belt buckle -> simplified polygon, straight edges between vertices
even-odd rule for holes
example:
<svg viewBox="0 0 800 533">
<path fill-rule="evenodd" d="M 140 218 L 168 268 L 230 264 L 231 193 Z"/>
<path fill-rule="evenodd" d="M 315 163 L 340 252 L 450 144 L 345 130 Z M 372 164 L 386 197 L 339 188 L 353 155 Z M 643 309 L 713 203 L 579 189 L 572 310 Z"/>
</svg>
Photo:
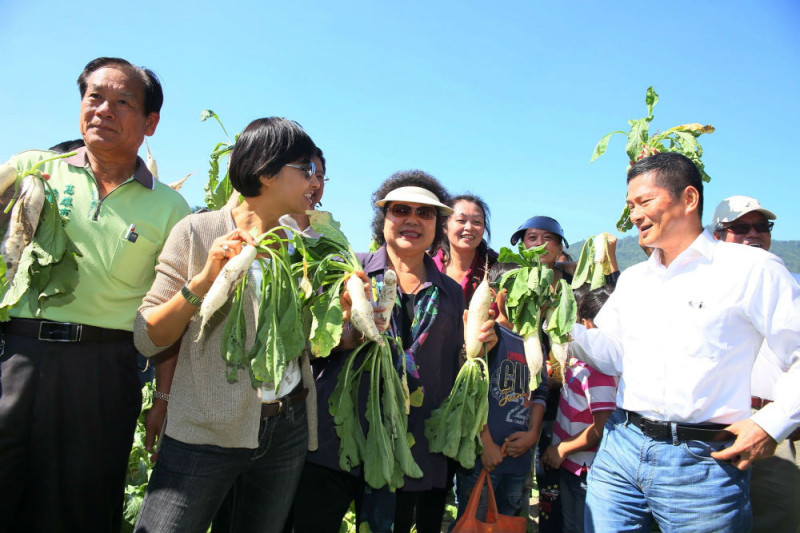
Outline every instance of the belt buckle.
<svg viewBox="0 0 800 533">
<path fill-rule="evenodd" d="M 81 340 L 82 330 L 82 324 L 52 322 L 42 321 L 39 325 L 39 329 L 38 340 L 49 342 L 77 342 Z"/>
</svg>

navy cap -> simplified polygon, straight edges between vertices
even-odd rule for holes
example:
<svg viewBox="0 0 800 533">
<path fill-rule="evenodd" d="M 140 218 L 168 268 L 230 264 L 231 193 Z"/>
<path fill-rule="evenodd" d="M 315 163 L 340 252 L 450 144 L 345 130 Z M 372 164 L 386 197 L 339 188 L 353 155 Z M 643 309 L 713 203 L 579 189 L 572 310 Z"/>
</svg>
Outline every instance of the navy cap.
<svg viewBox="0 0 800 533">
<path fill-rule="evenodd" d="M 557 235 L 560 236 L 565 247 L 570 247 L 564 235 L 563 229 L 555 219 L 545 216 L 533 216 L 526 221 L 511 235 L 511 244 L 516 245 L 519 240 L 524 236 L 526 230 L 533 228 L 544 230 Z"/>
</svg>

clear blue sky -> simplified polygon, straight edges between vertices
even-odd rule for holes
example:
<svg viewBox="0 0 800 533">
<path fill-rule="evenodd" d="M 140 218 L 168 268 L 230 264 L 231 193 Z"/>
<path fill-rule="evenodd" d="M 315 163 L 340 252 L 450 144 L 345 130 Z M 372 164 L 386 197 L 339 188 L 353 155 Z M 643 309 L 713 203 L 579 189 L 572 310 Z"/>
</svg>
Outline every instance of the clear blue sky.
<svg viewBox="0 0 800 533">
<path fill-rule="evenodd" d="M 523 219 L 543 213 L 559 219 L 570 242 L 614 227 L 625 198 L 623 136 L 613 139 L 606 155 L 589 165 L 594 144 L 608 131 L 628 129 L 626 119 L 645 116 L 644 91 L 652 84 L 660 96 L 651 131 L 691 122 L 715 125 L 716 133 L 701 137 L 707 173 L 705 224 L 721 198 L 734 194 L 753 195 L 778 214 L 774 239 L 800 239 L 797 156 L 800 152 L 800 5 L 796 1 L 554 2 L 529 1 L 279 2 L 111 2 L 0 0 L 0 160 L 28 148 L 42 148 L 79 136 L 77 76 L 87 62 L 97 56 L 119 56 L 154 70 L 162 80 L 166 96 L 160 124 L 150 143 L 165 182 L 195 172 L 182 191 L 191 205 L 202 204 L 210 148 L 224 137 L 216 123 L 198 121 L 202 108 L 216 110 L 232 134 L 257 117 L 276 115 L 298 120 L 326 153 L 330 179 L 322 204 L 340 220 L 356 249 L 365 249 L 369 242 L 370 196 L 382 180 L 397 170 L 419 168 L 436 176 L 453 194 L 469 190 L 483 196 L 492 208 L 493 247 L 500 249 Z"/>
</svg>

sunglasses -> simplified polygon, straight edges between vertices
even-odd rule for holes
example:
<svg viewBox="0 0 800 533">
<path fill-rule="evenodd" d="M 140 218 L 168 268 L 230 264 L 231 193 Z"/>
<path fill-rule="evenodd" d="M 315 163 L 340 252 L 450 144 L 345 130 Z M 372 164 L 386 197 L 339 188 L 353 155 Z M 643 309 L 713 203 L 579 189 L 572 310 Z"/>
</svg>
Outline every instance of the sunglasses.
<svg viewBox="0 0 800 533">
<path fill-rule="evenodd" d="M 735 223 L 721 229 L 721 231 L 730 231 L 737 235 L 744 235 L 750 232 L 751 228 L 756 230 L 759 233 L 764 233 L 771 232 L 774 226 L 774 222 L 771 221 L 767 222 L 760 222 L 752 224 L 744 223 Z"/>
<path fill-rule="evenodd" d="M 417 217 L 422 220 L 432 220 L 436 218 L 438 212 L 436 208 L 432 206 L 422 206 L 414 208 L 404 204 L 394 203 L 389 206 L 387 211 L 397 218 L 404 218 L 410 216 L 413 208 Z"/>
<path fill-rule="evenodd" d="M 309 182 L 316 172 L 316 166 L 313 161 L 306 165 L 286 164 L 283 166 L 294 168 L 305 171 L 306 173 L 305 179 Z"/>
</svg>

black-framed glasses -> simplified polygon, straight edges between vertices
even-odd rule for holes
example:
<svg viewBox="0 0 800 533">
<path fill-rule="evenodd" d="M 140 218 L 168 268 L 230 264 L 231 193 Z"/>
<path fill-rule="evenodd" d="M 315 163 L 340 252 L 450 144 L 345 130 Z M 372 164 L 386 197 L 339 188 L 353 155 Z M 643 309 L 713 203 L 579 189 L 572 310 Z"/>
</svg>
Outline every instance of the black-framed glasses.
<svg viewBox="0 0 800 533">
<path fill-rule="evenodd" d="M 313 161 L 312 161 L 305 165 L 290 164 L 286 164 L 283 166 L 294 168 L 305 171 L 306 173 L 305 179 L 308 181 L 315 175 L 316 171 L 316 166 Z"/>
<path fill-rule="evenodd" d="M 438 212 L 436 208 L 432 206 L 421 206 L 414 208 L 408 205 L 399 203 L 392 203 L 389 207 L 387 211 L 391 213 L 394 217 L 403 218 L 410 216 L 412 209 L 415 211 L 417 217 L 422 220 L 432 220 L 436 218 Z"/>
<path fill-rule="evenodd" d="M 774 226 L 774 222 L 770 221 L 766 221 L 764 222 L 759 222 L 751 224 L 747 223 L 733 223 L 726 227 L 722 227 L 720 231 L 730 231 L 737 235 L 744 235 L 749 233 L 753 228 L 759 233 L 764 233 L 771 232 Z"/>
</svg>

